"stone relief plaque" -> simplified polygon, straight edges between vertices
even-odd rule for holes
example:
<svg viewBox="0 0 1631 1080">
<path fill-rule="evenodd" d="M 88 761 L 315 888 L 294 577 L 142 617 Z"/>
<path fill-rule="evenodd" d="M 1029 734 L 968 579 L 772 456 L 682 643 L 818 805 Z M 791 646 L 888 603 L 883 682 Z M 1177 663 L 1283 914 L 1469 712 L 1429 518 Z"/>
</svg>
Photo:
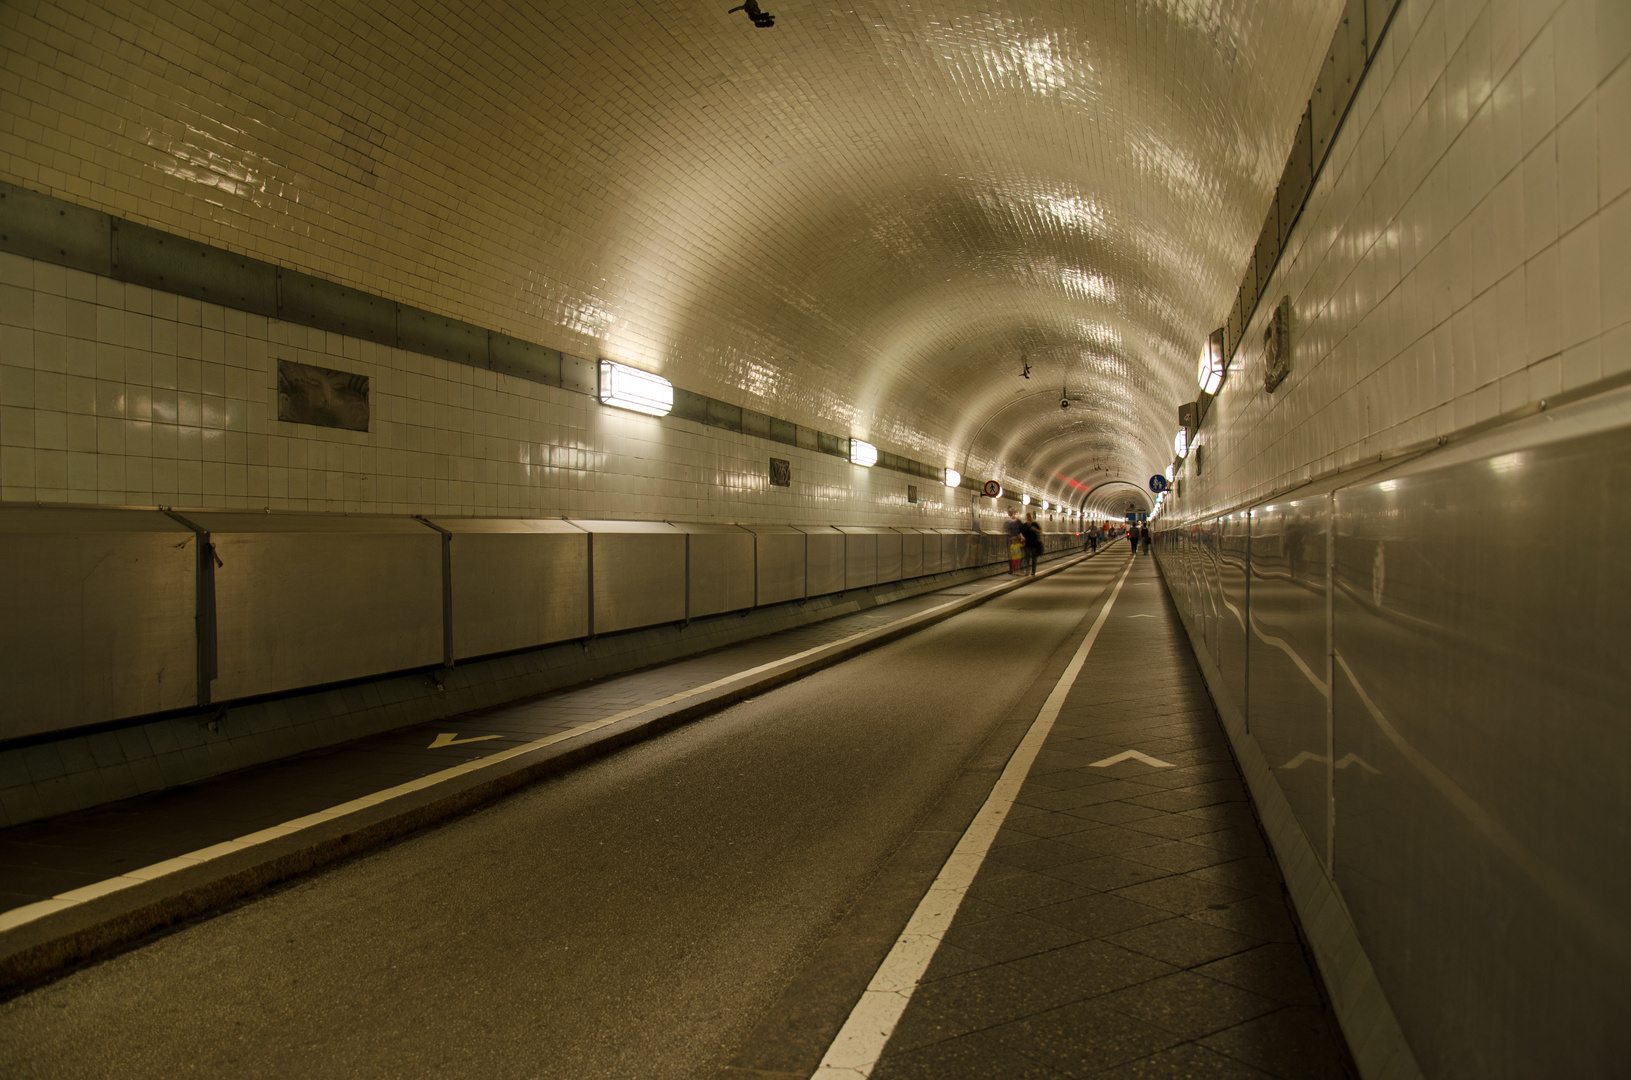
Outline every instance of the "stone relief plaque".
<svg viewBox="0 0 1631 1080">
<path fill-rule="evenodd" d="M 278 363 L 278 420 L 364 432 L 369 431 L 369 377 L 280 359 Z"/>
</svg>

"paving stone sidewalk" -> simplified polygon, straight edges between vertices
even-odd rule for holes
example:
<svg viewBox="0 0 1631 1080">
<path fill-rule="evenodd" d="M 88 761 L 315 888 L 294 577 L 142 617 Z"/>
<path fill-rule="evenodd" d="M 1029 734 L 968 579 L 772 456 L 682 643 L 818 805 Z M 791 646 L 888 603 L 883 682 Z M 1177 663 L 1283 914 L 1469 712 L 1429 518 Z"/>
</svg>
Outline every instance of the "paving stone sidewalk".
<svg viewBox="0 0 1631 1080">
<path fill-rule="evenodd" d="M 1059 1077 L 1332 1080 L 1349 1075 L 1348 1052 L 1301 945 L 1284 896 L 1281 878 L 1260 834 L 1237 769 L 1174 610 L 1151 560 L 1140 556 L 1004 827 L 873 1074 L 874 1080 Z M 1093 763 L 1133 749 L 1174 766 L 1160 769 L 1134 760 L 1100 768 Z"/>
</svg>

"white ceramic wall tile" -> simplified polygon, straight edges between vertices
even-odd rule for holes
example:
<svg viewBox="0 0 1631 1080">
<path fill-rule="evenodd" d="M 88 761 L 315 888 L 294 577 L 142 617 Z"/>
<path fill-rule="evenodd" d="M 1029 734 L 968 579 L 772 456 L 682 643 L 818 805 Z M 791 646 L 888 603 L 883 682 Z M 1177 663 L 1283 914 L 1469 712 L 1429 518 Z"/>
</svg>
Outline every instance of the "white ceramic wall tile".
<svg viewBox="0 0 1631 1080">
<path fill-rule="evenodd" d="M 1398 450 L 1631 369 L 1631 137 L 1631 20 L 1600 1 L 1411 0 L 1401 10 L 1338 138 L 1208 421 L 1205 475 L 1189 477 L 1175 514 L 1207 514 L 1266 495 L 1312 475 Z M 1293 372 L 1272 396 L 1262 389 L 1261 333 L 1276 298 L 1292 298 Z"/>
<path fill-rule="evenodd" d="M 604 408 L 590 397 L 404 351 L 181 298 L 0 253 L 0 501 L 365 512 L 967 526 L 969 500 L 935 483 L 720 429 Z M 276 362 L 280 358 L 369 375 L 372 423 L 366 434 L 284 422 L 276 419 Z M 767 479 L 771 456 L 792 462 L 793 486 L 777 489 Z M 906 502 L 908 484 L 917 487 L 920 503 Z"/>
</svg>

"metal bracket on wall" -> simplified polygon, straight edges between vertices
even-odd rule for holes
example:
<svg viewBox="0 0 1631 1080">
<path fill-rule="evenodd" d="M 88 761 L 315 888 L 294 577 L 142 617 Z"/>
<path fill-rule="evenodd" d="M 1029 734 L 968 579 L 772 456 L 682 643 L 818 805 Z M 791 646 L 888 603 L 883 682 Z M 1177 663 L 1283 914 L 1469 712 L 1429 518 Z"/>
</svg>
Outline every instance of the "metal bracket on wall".
<svg viewBox="0 0 1631 1080">
<path fill-rule="evenodd" d="M 423 515 L 413 515 L 414 519 L 440 534 L 441 540 L 442 627 L 443 631 L 443 667 L 450 668 L 454 667 L 453 646 L 453 615 L 451 549 L 452 532 L 432 522 Z"/>
<path fill-rule="evenodd" d="M 223 565 L 207 530 L 168 508 L 160 508 L 163 513 L 195 534 L 196 546 L 195 621 L 197 645 L 197 704 L 201 706 L 211 704 L 211 682 L 218 676 L 218 639 L 215 588 L 215 569 Z"/>
</svg>

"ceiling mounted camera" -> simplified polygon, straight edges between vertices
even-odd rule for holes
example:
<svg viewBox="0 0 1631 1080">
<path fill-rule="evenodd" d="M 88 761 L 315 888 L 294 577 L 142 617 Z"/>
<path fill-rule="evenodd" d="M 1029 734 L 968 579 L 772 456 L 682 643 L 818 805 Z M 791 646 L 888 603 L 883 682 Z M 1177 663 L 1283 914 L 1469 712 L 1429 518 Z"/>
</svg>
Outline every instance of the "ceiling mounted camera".
<svg viewBox="0 0 1631 1080">
<path fill-rule="evenodd" d="M 1068 397 L 1062 397 L 1059 403 L 1061 409 L 1068 409 L 1070 406 L 1070 401 Z"/>
<path fill-rule="evenodd" d="M 730 9 L 729 14 L 733 14 L 737 12 L 746 12 L 754 26 L 758 28 L 770 28 L 774 26 L 775 16 L 762 10 L 756 0 L 747 0 L 743 5 Z"/>
</svg>

